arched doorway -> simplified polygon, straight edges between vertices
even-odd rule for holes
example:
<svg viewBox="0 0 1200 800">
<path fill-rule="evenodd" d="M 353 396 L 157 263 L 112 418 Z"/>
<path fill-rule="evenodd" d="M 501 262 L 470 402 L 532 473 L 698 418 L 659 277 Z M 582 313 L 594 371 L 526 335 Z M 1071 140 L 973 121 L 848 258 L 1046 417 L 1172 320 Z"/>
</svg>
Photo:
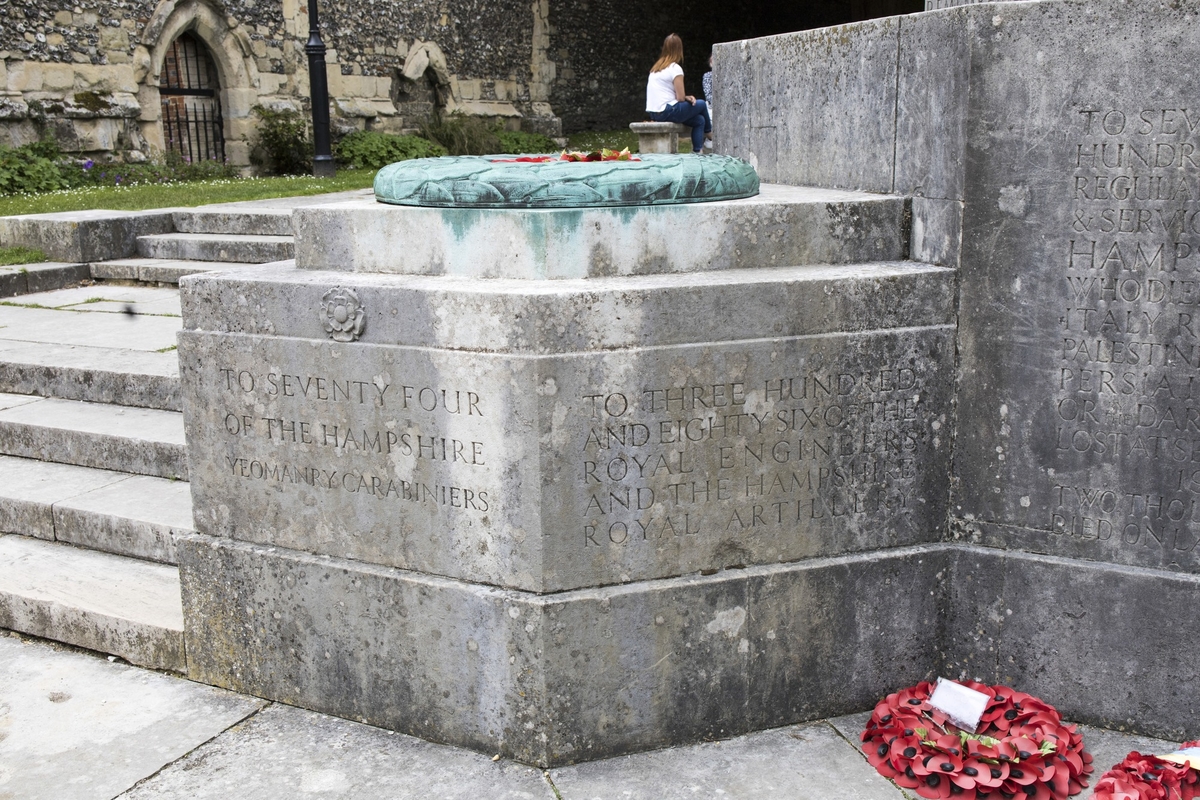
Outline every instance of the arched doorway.
<svg viewBox="0 0 1200 800">
<path fill-rule="evenodd" d="M 225 160 L 224 125 L 221 112 L 219 75 L 214 61 L 204 43 L 192 32 L 183 32 L 168 47 L 160 74 L 159 90 L 164 143 L 167 150 L 176 152 L 189 161 Z"/>
</svg>

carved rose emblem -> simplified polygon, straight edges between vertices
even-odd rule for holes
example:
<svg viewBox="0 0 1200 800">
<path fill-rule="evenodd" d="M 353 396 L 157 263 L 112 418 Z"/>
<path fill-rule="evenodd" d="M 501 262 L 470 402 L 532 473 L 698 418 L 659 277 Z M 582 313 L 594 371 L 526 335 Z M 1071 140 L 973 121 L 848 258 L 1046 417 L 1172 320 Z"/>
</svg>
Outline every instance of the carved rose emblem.
<svg viewBox="0 0 1200 800">
<path fill-rule="evenodd" d="M 332 339 L 339 342 L 351 342 L 357 340 L 365 326 L 365 311 L 356 293 L 352 289 L 338 288 L 330 289 L 323 296 L 319 315 L 325 330 Z"/>
</svg>

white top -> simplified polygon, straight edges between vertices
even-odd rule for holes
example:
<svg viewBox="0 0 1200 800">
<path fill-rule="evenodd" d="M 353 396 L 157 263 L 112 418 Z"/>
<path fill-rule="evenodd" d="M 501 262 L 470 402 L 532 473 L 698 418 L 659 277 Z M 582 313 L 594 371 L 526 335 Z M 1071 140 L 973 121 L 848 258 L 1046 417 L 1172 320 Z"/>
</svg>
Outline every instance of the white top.
<svg viewBox="0 0 1200 800">
<path fill-rule="evenodd" d="M 674 77 L 684 75 L 681 65 L 674 63 L 660 71 L 650 73 L 646 93 L 646 112 L 661 112 L 669 105 L 677 102 L 674 84 Z"/>
</svg>

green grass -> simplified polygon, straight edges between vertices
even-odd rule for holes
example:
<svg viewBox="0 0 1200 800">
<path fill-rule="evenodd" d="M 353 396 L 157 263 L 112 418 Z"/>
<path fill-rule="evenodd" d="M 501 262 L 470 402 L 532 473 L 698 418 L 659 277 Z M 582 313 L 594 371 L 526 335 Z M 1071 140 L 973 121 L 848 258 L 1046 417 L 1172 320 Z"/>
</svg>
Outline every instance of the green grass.
<svg viewBox="0 0 1200 800">
<path fill-rule="evenodd" d="M 184 183 L 81 188 L 34 195 L 16 195 L 0 196 L 0 216 L 102 209 L 117 210 L 140 210 L 178 206 L 187 207 L 217 203 L 319 194 L 371 187 L 375 174 L 374 170 L 344 170 L 328 180 L 304 176 L 235 179 Z M 1 263 L 31 263 L 27 261 Z"/>
<path fill-rule="evenodd" d="M 604 131 L 599 132 L 591 131 L 577 133 L 568 135 L 568 149 L 574 151 L 592 152 L 607 148 L 619 151 L 627 147 L 633 152 L 638 152 L 638 143 L 636 135 L 627 128 L 622 130 Z"/>
<path fill-rule="evenodd" d="M 0 266 L 18 265 L 42 262 L 47 260 L 45 253 L 40 250 L 17 246 L 0 247 Z"/>
</svg>

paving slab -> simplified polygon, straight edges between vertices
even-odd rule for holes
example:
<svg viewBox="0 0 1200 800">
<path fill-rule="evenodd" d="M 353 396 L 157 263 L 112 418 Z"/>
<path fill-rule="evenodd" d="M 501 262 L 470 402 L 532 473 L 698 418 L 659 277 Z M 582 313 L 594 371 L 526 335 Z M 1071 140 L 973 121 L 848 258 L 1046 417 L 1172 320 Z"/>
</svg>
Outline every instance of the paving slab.
<svg viewBox="0 0 1200 800">
<path fill-rule="evenodd" d="M 97 284 L 26 295 L 9 302 L 19 305 L 36 305 L 50 308 L 89 312 L 95 312 L 181 315 L 178 289 L 168 287 Z"/>
<path fill-rule="evenodd" d="M 175 537 L 193 532 L 192 509 L 190 488 L 187 482 L 148 476 L 135 476 L 77 495 L 54 504 L 53 517 L 56 540 L 111 553 L 173 564 L 175 560 Z"/>
<path fill-rule="evenodd" d="M 18 341 L 126 349 L 153 352 L 176 346 L 175 337 L 181 326 L 181 320 L 176 317 L 137 315 L 85 314 L 78 311 L 30 308 L 5 303 L 0 305 L 0 340 Z"/>
<path fill-rule="evenodd" d="M 0 411 L 0 453 L 17 456 L 168 478 L 185 478 L 187 474 L 186 453 L 182 414 L 178 412 L 49 398 L 38 398 Z"/>
<path fill-rule="evenodd" d="M 14 535 L 0 536 L 0 627 L 117 655 L 134 664 L 181 672 L 185 670 L 182 630 L 183 626 L 178 571 L 172 567 Z"/>
<path fill-rule="evenodd" d="M 5 410 L 36 402 L 40 402 L 42 398 L 20 394 L 0 393 L 0 410 Z"/>
<path fill-rule="evenodd" d="M 0 391 L 103 403 L 179 411 L 181 407 L 178 357 L 175 351 L 155 352 L 114 348 L 0 340 Z"/>
<path fill-rule="evenodd" d="M 120 796 L 121 800 L 276 800 L 282 798 L 385 798 L 397 800 L 556 800 L 553 790 L 538 770 L 508 761 L 494 762 L 484 755 L 282 705 L 273 705 Z"/>
<path fill-rule="evenodd" d="M 260 709 L 264 702 L 121 663 L 111 663 L 103 657 L 9 634 L 0 636 L 0 798 L 27 800 L 108 800 Z"/>
<path fill-rule="evenodd" d="M 8 456 L 0 456 L 0 532 L 20 534 L 48 540 L 55 539 L 55 528 L 53 506 L 74 496 L 129 479 L 128 475 L 117 472 Z"/>
<path fill-rule="evenodd" d="M 550 770 L 551 778 L 564 800 L 668 800 L 718 797 L 731 799 L 788 798 L 792 800 L 827 800 L 831 798 L 852 798 L 856 800 L 904 800 L 905 796 L 896 786 L 879 775 L 833 727 L 822 722 L 785 727 L 731 739 L 604 760 Z"/>
</svg>

